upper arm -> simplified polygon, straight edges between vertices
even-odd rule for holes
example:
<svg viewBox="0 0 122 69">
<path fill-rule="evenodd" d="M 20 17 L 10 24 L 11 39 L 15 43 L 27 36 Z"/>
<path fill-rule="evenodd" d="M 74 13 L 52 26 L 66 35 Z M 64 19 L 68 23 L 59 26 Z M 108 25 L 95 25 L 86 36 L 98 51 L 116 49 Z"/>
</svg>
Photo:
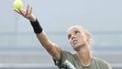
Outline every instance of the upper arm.
<svg viewBox="0 0 122 69">
<path fill-rule="evenodd" d="M 51 43 L 51 47 L 52 48 L 46 49 L 55 60 L 60 60 L 61 56 L 61 50 L 57 44 L 53 43 Z"/>
<path fill-rule="evenodd" d="M 60 55 L 61 51 L 61 50 L 58 45 L 50 40 L 49 39 L 44 32 L 45 31 L 42 32 L 38 34 L 37 35 L 38 40 L 39 40 L 42 45 L 48 52 L 55 60 L 60 60 L 61 54 Z"/>
</svg>

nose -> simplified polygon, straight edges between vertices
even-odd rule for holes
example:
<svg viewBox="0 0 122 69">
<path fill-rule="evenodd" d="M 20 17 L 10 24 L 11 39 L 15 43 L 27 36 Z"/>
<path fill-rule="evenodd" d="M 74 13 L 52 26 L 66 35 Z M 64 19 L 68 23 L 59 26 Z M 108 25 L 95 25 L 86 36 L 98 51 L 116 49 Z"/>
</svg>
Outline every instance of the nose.
<svg viewBox="0 0 122 69">
<path fill-rule="evenodd" d="M 72 41 L 76 36 L 74 35 L 72 35 L 71 37 Z"/>
</svg>

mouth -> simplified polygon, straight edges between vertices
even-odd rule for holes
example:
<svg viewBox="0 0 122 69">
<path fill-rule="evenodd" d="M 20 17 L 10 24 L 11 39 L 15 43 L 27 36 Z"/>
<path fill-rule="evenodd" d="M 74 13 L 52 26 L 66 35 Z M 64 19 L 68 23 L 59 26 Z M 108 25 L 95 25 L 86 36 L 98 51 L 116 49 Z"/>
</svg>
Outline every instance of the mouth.
<svg viewBox="0 0 122 69">
<path fill-rule="evenodd" d="M 73 40 L 73 44 L 76 44 L 77 42 L 77 40 Z"/>
</svg>

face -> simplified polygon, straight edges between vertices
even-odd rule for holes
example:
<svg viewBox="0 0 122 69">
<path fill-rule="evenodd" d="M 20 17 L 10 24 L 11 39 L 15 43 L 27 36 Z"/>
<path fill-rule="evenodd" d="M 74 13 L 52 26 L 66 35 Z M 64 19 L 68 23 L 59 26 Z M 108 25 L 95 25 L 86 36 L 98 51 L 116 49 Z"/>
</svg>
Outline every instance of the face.
<svg viewBox="0 0 122 69">
<path fill-rule="evenodd" d="M 83 31 L 83 28 L 77 26 L 73 26 L 69 28 L 68 33 L 68 39 L 71 45 L 74 49 L 77 49 L 81 47 L 86 45 L 86 43 L 87 45 L 89 41 L 89 37 L 85 31 L 84 29 Z"/>
</svg>

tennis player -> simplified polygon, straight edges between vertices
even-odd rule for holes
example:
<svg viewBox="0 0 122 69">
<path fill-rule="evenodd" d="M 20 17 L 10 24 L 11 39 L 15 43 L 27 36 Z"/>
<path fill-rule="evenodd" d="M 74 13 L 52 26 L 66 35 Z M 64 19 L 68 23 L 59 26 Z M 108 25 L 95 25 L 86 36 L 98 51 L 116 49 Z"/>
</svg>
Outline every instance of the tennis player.
<svg viewBox="0 0 122 69">
<path fill-rule="evenodd" d="M 32 25 L 34 31 L 37 36 L 38 39 L 42 45 L 53 58 L 54 61 L 56 66 L 58 66 L 59 69 L 112 69 L 111 65 L 107 62 L 106 61 L 101 59 L 94 56 L 93 55 L 91 51 L 91 44 L 90 46 L 91 37 L 90 33 L 81 26 L 77 25 L 76 26 L 72 26 L 68 29 L 67 34 L 68 39 L 72 47 L 76 52 L 77 53 L 73 54 L 67 51 L 62 50 L 59 45 L 58 45 L 50 40 L 47 36 L 43 29 L 39 23 L 38 19 L 32 14 L 32 7 L 28 5 L 27 8 L 28 9 L 15 10 L 16 12 L 29 20 L 31 25 Z"/>
</svg>

